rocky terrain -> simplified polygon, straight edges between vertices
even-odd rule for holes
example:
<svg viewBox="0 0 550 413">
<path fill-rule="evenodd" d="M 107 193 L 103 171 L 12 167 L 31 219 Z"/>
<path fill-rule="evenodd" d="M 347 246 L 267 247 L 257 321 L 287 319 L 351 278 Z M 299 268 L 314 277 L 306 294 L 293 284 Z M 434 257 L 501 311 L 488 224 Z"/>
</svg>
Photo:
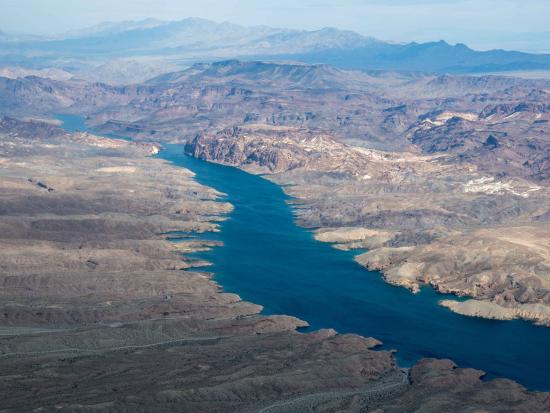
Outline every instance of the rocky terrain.
<svg viewBox="0 0 550 413">
<path fill-rule="evenodd" d="M 549 220 L 548 176 L 550 143 L 549 139 L 548 82 L 494 77 L 417 76 L 391 73 L 371 74 L 340 71 L 331 67 L 230 62 L 199 66 L 150 81 L 159 92 L 156 99 L 139 99 L 135 106 L 150 109 L 131 123 L 109 121 L 103 125 L 106 130 L 133 134 L 137 139 L 147 139 L 153 128 L 155 138 L 187 142 L 187 151 L 197 157 L 239 167 L 255 173 L 266 173 L 299 200 L 298 219 L 302 225 L 317 229 L 319 239 L 338 243 L 340 248 L 366 248 L 370 251 L 358 257 L 360 263 L 370 268 L 383 270 L 386 281 L 417 291 L 421 283 L 428 283 L 438 290 L 474 298 L 465 302 L 446 301 L 441 303 L 459 313 L 500 319 L 525 318 L 547 326 L 550 322 Z M 185 109 L 179 104 L 187 96 Z"/>
<path fill-rule="evenodd" d="M 531 393 L 509 380 L 482 381 L 483 372 L 458 368 L 446 360 L 423 360 L 403 375 L 390 352 L 373 350 L 379 341 L 325 330 L 304 335 L 295 329 L 307 323 L 288 316 L 260 316 L 261 307 L 222 292 L 203 268 L 207 263 L 190 259 L 187 254 L 213 245 L 196 237 L 177 243 L 169 241 L 171 231 L 199 234 L 217 229 L 217 224 L 231 208 L 215 191 L 195 183 L 192 173 L 150 156 L 159 151 L 159 142 L 180 142 L 195 157 L 239 167 L 284 185 L 294 199 L 297 222 L 315 231 L 316 238 L 343 249 L 358 249 L 358 263 L 382 270 L 385 281 L 417 291 L 421 284 L 469 298 L 464 301 L 444 300 L 442 304 L 461 314 L 503 319 L 522 318 L 550 325 L 550 226 L 548 81 L 495 77 L 462 77 L 383 72 L 347 72 L 327 66 L 228 61 L 198 65 L 133 86 L 112 86 L 80 80 L 56 80 L 43 77 L 0 78 L 0 114 L 9 115 L 0 119 L 0 275 L 1 283 L 0 352 L 1 374 L 0 411 L 58 410 L 75 411 L 367 411 L 549 411 L 550 399 L 546 393 Z M 50 119 L 55 112 L 84 114 L 97 131 L 134 137 L 134 142 L 63 131 Z"/>
<path fill-rule="evenodd" d="M 81 134 L 66 134 L 53 126 L 5 119 L 1 123 L 1 245 L 0 252 L 1 284 L 0 353 L 2 390 L 0 397 L 0 411 L 28 411 L 37 408 L 88 411 L 92 409 L 146 411 L 160 404 L 161 410 L 171 411 L 176 403 L 181 411 L 239 410 L 253 403 L 311 391 L 366 386 L 384 379 L 403 381 L 390 353 L 369 351 L 378 342 L 353 336 L 337 336 L 328 330 L 305 336 L 294 331 L 306 323 L 286 316 L 259 317 L 260 306 L 241 301 L 235 294 L 223 294 L 207 273 L 192 269 L 205 265 L 182 256 L 180 250 L 191 252 L 202 246 L 168 242 L 166 234 L 175 231 L 197 233 L 216 230 L 217 223 L 232 206 L 216 201 L 219 193 L 195 183 L 190 172 L 147 156 L 156 153 L 157 147 Z M 270 375 L 264 384 L 261 376 Z"/>
<path fill-rule="evenodd" d="M 38 70 L 28 69 L 20 67 L 4 67 L 0 69 L 0 77 L 12 79 L 17 79 L 26 77 L 30 76 L 34 76 L 53 79 L 56 80 L 67 80 L 73 77 L 73 75 L 67 72 L 60 69 L 46 69 Z"/>
<path fill-rule="evenodd" d="M 268 178 L 285 185 L 285 190 L 297 199 L 297 217 L 302 225 L 316 229 L 316 236 L 319 240 L 336 243 L 337 248 L 370 250 L 357 257 L 358 262 L 372 269 L 382 269 L 386 281 L 417 291 L 421 283 L 430 284 L 440 291 L 475 298 L 464 302 L 444 301 L 444 305 L 463 314 L 505 319 L 521 317 L 543 324 L 550 324 L 548 223 L 545 219 L 550 203 L 548 186 L 518 177 L 500 178 L 489 176 L 474 164 L 463 162 L 459 165 L 451 163 L 448 157 L 390 153 L 349 146 L 322 135 L 300 135 L 300 131 L 288 130 L 287 135 L 293 138 L 273 138 L 265 129 L 242 129 L 237 137 L 225 132 L 214 136 L 200 136 L 187 146 L 193 156 L 240 166 L 252 172 L 269 172 Z"/>
<path fill-rule="evenodd" d="M 289 316 L 259 316 L 261 306 L 241 301 L 237 295 L 224 293 L 200 267 L 208 264 L 191 260 L 184 255 L 210 245 L 196 237 L 182 243 L 169 242 L 171 232 L 195 234 L 217 230 L 217 224 L 232 207 L 218 200 L 220 194 L 195 182 L 192 173 L 150 156 L 158 152 L 158 145 L 102 138 L 85 133 L 65 133 L 53 124 L 4 118 L 0 122 L 0 278 L 1 288 L 0 331 L 0 411 L 252 411 L 398 411 L 509 411 L 526 412 L 550 410 L 550 397 L 544 393 L 531 393 L 509 380 L 480 381 L 483 372 L 455 367 L 450 361 L 425 359 L 405 373 L 398 368 L 391 352 L 373 350 L 378 340 L 324 330 L 303 335 L 295 330 L 307 323 Z"/>
<path fill-rule="evenodd" d="M 477 77 L 438 76 L 409 73 L 343 71 L 327 65 L 316 66 L 232 61 L 195 65 L 184 71 L 161 76 L 139 85 L 116 87 L 76 80 L 60 81 L 42 78 L 0 79 L 1 111 L 10 115 L 47 117 L 53 110 L 85 114 L 96 130 L 146 141 L 183 142 L 194 156 L 243 168 L 252 172 L 271 174 L 269 178 L 288 186 L 287 191 L 301 201 L 297 216 L 302 225 L 318 229 L 319 239 L 338 242 L 341 248 L 368 248 L 357 260 L 365 266 L 382 270 L 387 281 L 416 291 L 423 282 L 439 290 L 474 299 L 463 303 L 446 301 L 442 304 L 463 314 L 505 319 L 519 317 L 549 325 L 550 285 L 548 228 L 549 224 L 550 122 L 550 81 L 489 76 Z"/>
<path fill-rule="evenodd" d="M 287 186 L 287 191 L 301 202 L 296 216 L 302 225 L 317 229 L 319 239 L 339 244 L 339 248 L 368 248 L 356 259 L 365 266 L 382 270 L 387 281 L 416 291 L 423 282 L 439 290 L 473 298 L 465 302 L 442 302 L 458 313 L 504 319 L 521 317 L 542 324 L 550 324 L 549 217 L 550 129 L 550 81 L 489 76 L 469 77 L 423 75 L 418 73 L 350 72 L 326 66 L 232 61 L 196 65 L 184 71 L 161 76 L 139 85 L 117 87 L 75 80 L 62 81 L 40 78 L 4 79 L 0 82 L 1 110 L 10 115 L 47 117 L 52 110 L 86 114 L 89 123 L 102 132 L 133 137 L 139 141 L 183 142 L 194 156 L 270 175 L 270 179 Z"/>
</svg>

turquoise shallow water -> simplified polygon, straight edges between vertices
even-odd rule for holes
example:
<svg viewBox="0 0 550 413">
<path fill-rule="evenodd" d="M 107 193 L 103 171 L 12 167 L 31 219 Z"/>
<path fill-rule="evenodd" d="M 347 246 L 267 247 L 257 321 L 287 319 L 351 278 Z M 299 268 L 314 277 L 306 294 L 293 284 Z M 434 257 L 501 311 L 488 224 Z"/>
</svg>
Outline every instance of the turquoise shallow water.
<svg viewBox="0 0 550 413">
<path fill-rule="evenodd" d="M 315 241 L 310 232 L 295 225 L 291 208 L 287 203 L 289 199 L 278 186 L 260 177 L 248 174 L 237 169 L 200 161 L 184 155 L 182 146 L 170 145 L 161 152 L 160 157 L 195 172 L 199 182 L 227 194 L 226 199 L 236 207 L 221 226 L 221 232 L 203 236 L 223 241 L 224 246 L 194 256 L 208 260 L 214 264 L 208 268 L 226 291 L 237 293 L 244 299 L 264 306 L 264 313 L 293 315 L 309 322 L 312 329 L 333 328 L 342 333 L 355 333 L 378 338 L 384 342 L 383 348 L 396 349 L 398 361 L 403 365 L 410 365 L 422 357 L 450 358 L 462 366 L 475 367 L 486 371 L 489 377 L 505 377 L 514 379 L 532 389 L 550 390 L 550 328 L 540 327 L 521 321 L 497 321 L 466 317 L 455 314 L 437 304 L 443 297 L 427 287 L 415 295 L 402 288 L 394 287 L 383 282 L 378 272 L 367 271 L 352 260 L 355 253 L 336 250 L 329 245 Z M 67 130 L 84 130 L 85 126 L 80 118 L 61 117 Z"/>
</svg>

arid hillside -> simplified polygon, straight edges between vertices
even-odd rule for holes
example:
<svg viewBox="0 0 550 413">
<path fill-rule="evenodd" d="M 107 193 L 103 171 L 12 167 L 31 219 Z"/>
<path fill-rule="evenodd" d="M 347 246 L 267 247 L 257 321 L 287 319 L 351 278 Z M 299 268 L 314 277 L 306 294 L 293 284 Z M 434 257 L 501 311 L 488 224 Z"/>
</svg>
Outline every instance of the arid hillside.
<svg viewBox="0 0 550 413">
<path fill-rule="evenodd" d="M 194 235 L 215 230 L 232 207 L 213 189 L 197 184 L 191 172 L 154 157 L 164 143 L 180 143 L 194 157 L 241 168 L 279 183 L 293 196 L 297 223 L 314 231 L 317 239 L 343 249 L 362 249 L 355 260 L 366 267 L 380 269 L 387 282 L 417 291 L 422 284 L 467 298 L 440 302 L 459 314 L 508 320 L 518 318 L 550 326 L 550 114 L 550 82 L 491 76 L 473 77 L 385 72 L 351 72 L 324 65 L 226 61 L 195 66 L 132 86 L 114 86 L 77 80 L 55 80 L 37 77 L 0 78 L 0 148 L 0 283 L 3 287 L 0 314 L 0 411 L 302 411 L 313 408 L 318 411 L 457 412 L 485 411 L 528 412 L 550 410 L 549 394 L 529 392 L 510 380 L 482 380 L 483 372 L 460 368 L 447 360 L 424 359 L 405 371 L 397 365 L 392 352 L 377 350 L 379 340 L 327 330 L 304 334 L 296 330 L 308 323 L 285 315 L 263 316 L 259 306 L 222 291 L 207 271 L 207 263 L 191 258 L 190 253 L 217 245 Z M 101 137 L 85 132 L 65 133 L 54 119 L 56 113 L 81 114 L 97 133 L 132 137 L 133 141 Z M 173 231 L 186 235 L 174 243 Z"/>
<path fill-rule="evenodd" d="M 1 411 L 175 411 L 302 411 L 307 405 L 319 411 L 355 411 L 379 409 L 386 411 L 464 411 L 500 408 L 520 412 L 543 411 L 550 408 L 550 399 L 546 393 L 531 393 L 509 380 L 480 381 L 483 372 L 458 368 L 450 361 L 425 359 L 406 372 L 398 368 L 391 352 L 372 350 L 379 344 L 378 340 L 324 330 L 308 334 L 297 333 L 296 328 L 307 324 L 292 317 L 259 315 L 261 307 L 224 292 L 199 267 L 207 263 L 188 260 L 186 254 L 211 245 L 190 238 L 177 243 L 169 241 L 171 231 L 183 231 L 190 234 L 214 230 L 231 206 L 218 200 L 219 193 L 194 182 L 192 173 L 152 157 L 158 146 L 97 137 L 86 133 L 67 134 L 53 125 L 4 118 L 0 123 L 0 221 L 1 315 L 0 319 Z"/>
<path fill-rule="evenodd" d="M 5 103 L 2 111 L 16 115 L 31 113 L 44 117 L 60 111 L 84 114 L 98 131 L 132 137 L 137 141 L 182 142 L 195 157 L 271 174 L 271 179 L 283 184 L 295 184 L 287 190 L 304 204 L 297 212 L 301 224 L 319 229 L 323 240 L 331 241 L 330 232 L 341 235 L 348 230 L 351 243 L 345 248 L 368 247 L 370 251 L 357 259 L 366 266 L 383 270 L 387 281 L 416 290 L 421 282 L 441 290 L 476 299 L 465 303 L 444 302 L 451 309 L 464 314 L 506 319 L 521 317 L 547 325 L 550 321 L 550 246 L 546 235 L 550 217 L 548 190 L 550 163 L 550 81 L 492 76 L 474 77 L 410 73 L 345 71 L 326 65 L 283 64 L 231 61 L 195 65 L 181 72 L 163 75 L 138 86 L 118 87 L 80 81 L 56 81 L 32 77 L 4 80 L 0 93 Z M 383 232 L 383 237 L 371 237 L 373 231 Z"/>
</svg>

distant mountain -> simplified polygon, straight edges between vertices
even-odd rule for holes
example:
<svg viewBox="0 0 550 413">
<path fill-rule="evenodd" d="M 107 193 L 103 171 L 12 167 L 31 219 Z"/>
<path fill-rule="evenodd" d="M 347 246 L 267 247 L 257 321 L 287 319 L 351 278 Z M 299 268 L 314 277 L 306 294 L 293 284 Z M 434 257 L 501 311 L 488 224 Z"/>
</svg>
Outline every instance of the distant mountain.
<svg viewBox="0 0 550 413">
<path fill-rule="evenodd" d="M 514 50 L 522 50 L 527 52 L 540 53 L 550 53 L 550 31 L 541 32 L 534 32 L 512 33 L 502 33 L 498 38 L 507 45 L 507 48 Z"/>
<path fill-rule="evenodd" d="M 72 74 L 59 69 L 49 69 L 35 70 L 17 67 L 7 67 L 5 68 L 0 68 L 0 77 L 12 79 L 17 79 L 32 76 L 52 79 L 55 80 L 67 80 L 72 78 Z"/>
<path fill-rule="evenodd" d="M 140 83 L 165 73 L 172 71 L 181 70 L 180 66 L 161 60 L 154 60 L 150 59 L 143 61 L 128 59 L 114 59 L 87 70 L 81 70 L 74 78 L 90 81 L 101 82 L 113 85 L 119 85 Z"/>
<path fill-rule="evenodd" d="M 443 41 L 437 42 L 398 44 L 385 42 L 350 31 L 328 28 L 310 31 L 285 29 L 262 26 L 246 27 L 226 22 L 220 23 L 198 18 L 190 18 L 179 21 L 167 22 L 151 19 L 136 22 L 104 23 L 81 31 L 68 33 L 53 39 L 7 40 L 0 35 L 0 64 L 27 64 L 36 67 L 56 66 L 66 69 L 70 66 L 106 64 L 112 60 L 145 59 L 164 60 L 173 64 L 186 65 L 194 62 L 226 59 L 271 60 L 275 61 L 290 60 L 308 63 L 327 63 L 346 69 L 423 71 L 438 73 L 467 73 L 521 70 L 550 70 L 550 54 L 533 54 L 503 50 L 475 51 L 463 44 L 451 45 Z"/>
<path fill-rule="evenodd" d="M 495 50 L 485 51 L 476 51 L 463 44 L 450 45 L 444 41 L 425 43 L 410 43 L 402 45 L 388 43 L 354 48 L 350 50 L 343 50 L 329 49 L 288 56 L 308 63 L 326 63 L 335 65 L 342 68 L 351 69 L 394 70 L 422 71 L 440 73 L 468 73 L 491 72 L 519 70 L 550 70 L 550 54 L 532 54 L 514 51 Z"/>
<path fill-rule="evenodd" d="M 146 20 L 136 21 L 110 22 L 106 22 L 79 30 L 70 31 L 62 34 L 56 37 L 61 39 L 90 37 L 112 35 L 132 30 L 149 29 L 165 24 L 163 21 L 151 18 Z"/>
<path fill-rule="evenodd" d="M 157 85 L 173 83 L 190 82 L 210 83 L 223 80 L 224 81 L 234 80 L 240 82 L 244 79 L 248 82 L 259 84 L 263 82 L 285 84 L 291 84 L 295 87 L 300 86 L 310 88 L 337 88 L 340 83 L 347 83 L 355 77 L 356 73 L 345 72 L 329 65 L 282 64 L 256 61 L 227 60 L 207 64 L 205 63 L 196 64 L 185 70 L 166 74 L 152 79 L 146 83 Z"/>
<path fill-rule="evenodd" d="M 6 41 L 10 39 L 10 36 L 6 33 L 1 30 L 0 31 L 0 41 Z"/>
<path fill-rule="evenodd" d="M 225 22 L 219 23 L 197 18 L 191 18 L 173 22 L 160 22 L 156 20 L 147 20 L 139 22 L 107 23 L 78 32 L 68 34 L 65 38 L 47 39 L 43 41 L 17 42 L 17 44 L 5 45 L 4 52 L 26 52 L 39 50 L 42 54 L 61 53 L 76 56 L 113 56 L 126 57 L 134 55 L 166 55 L 190 58 L 223 57 L 231 57 L 261 54 L 305 53 L 329 48 L 350 49 L 357 47 L 365 47 L 373 43 L 382 43 L 353 32 L 329 28 L 313 31 L 303 31 L 273 28 L 264 26 L 246 27 Z"/>
</svg>

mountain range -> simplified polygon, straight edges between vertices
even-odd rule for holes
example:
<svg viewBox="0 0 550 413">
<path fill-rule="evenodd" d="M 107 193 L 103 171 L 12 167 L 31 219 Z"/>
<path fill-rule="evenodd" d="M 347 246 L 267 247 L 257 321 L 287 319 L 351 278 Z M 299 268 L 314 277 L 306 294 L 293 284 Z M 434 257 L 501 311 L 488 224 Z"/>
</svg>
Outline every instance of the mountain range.
<svg viewBox="0 0 550 413">
<path fill-rule="evenodd" d="M 351 31 L 329 28 L 311 31 L 257 26 L 247 27 L 226 22 L 220 23 L 197 18 L 189 18 L 184 20 L 168 22 L 151 19 L 114 23 L 105 23 L 82 30 L 51 37 L 13 36 L 0 31 L 0 65 L 33 68 L 57 67 L 72 72 L 85 72 L 102 64 L 115 61 L 124 61 L 127 67 L 129 60 L 156 66 L 168 62 L 182 66 L 201 61 L 211 61 L 230 58 L 249 60 L 300 61 L 306 63 L 328 63 L 340 68 L 367 70 L 397 70 L 439 73 L 471 73 L 525 70 L 550 70 L 550 54 L 536 54 L 502 50 L 476 51 L 463 44 L 451 45 L 444 41 L 421 43 L 414 42 L 402 44 L 383 41 Z M 163 70 L 141 70 L 141 72 L 157 74 Z"/>
</svg>

